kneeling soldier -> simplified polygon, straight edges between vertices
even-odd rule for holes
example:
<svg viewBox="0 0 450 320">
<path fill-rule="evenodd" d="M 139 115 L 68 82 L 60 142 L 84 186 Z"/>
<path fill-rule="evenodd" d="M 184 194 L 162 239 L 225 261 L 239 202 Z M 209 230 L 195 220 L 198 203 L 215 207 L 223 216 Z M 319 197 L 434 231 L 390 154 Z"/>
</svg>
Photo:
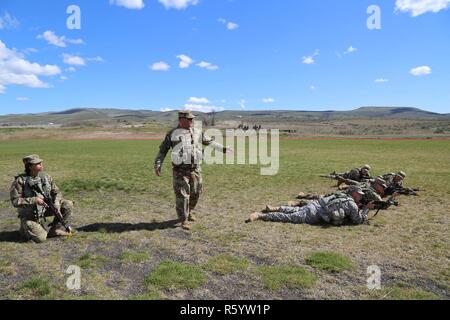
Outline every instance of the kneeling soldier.
<svg viewBox="0 0 450 320">
<path fill-rule="evenodd" d="M 69 224 L 72 216 L 73 205 L 72 201 L 64 200 L 58 188 L 51 177 L 43 172 L 43 160 L 37 155 L 30 155 L 23 158 L 23 162 L 25 166 L 25 172 L 16 176 L 10 191 L 10 198 L 13 205 L 18 210 L 18 214 L 21 221 L 20 230 L 21 235 L 27 240 L 31 240 L 37 243 L 43 243 L 48 237 L 57 236 L 66 236 L 71 235 L 71 228 Z M 55 216 L 52 223 L 47 224 L 46 216 Z"/>
</svg>

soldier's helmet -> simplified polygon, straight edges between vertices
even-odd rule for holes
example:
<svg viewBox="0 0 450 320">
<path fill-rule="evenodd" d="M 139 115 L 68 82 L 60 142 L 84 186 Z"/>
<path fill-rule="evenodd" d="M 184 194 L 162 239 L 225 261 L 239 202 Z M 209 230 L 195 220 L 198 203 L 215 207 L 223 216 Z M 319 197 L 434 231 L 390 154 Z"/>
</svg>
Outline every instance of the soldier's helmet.
<svg viewBox="0 0 450 320">
<path fill-rule="evenodd" d="M 404 179 L 406 177 L 406 173 L 402 171 L 400 171 L 396 173 L 396 175 L 402 177 Z"/>
<path fill-rule="evenodd" d="M 351 193 L 356 192 L 362 195 L 364 195 L 364 193 L 361 188 L 360 186 L 356 185 L 352 185 L 348 187 L 347 192 L 349 194 L 353 194 Z"/>
<path fill-rule="evenodd" d="M 365 169 L 369 171 L 371 170 L 371 166 L 367 164 L 366 164 L 361 168 L 364 169 Z"/>
<path fill-rule="evenodd" d="M 187 110 L 181 110 L 183 111 L 179 111 L 178 114 L 179 119 L 184 119 L 182 118 L 189 119 L 194 119 L 195 117 L 193 113 L 191 112 L 193 111 Z"/>
<path fill-rule="evenodd" d="M 387 184 L 385 180 L 382 177 L 378 176 L 380 177 L 376 177 L 374 181 L 375 184 L 379 184 L 380 185 L 384 188 L 387 188 Z"/>
<path fill-rule="evenodd" d="M 42 163 L 43 161 L 44 160 L 40 159 L 39 155 L 35 154 L 30 155 L 26 156 L 22 159 L 24 165 L 32 165 Z"/>
</svg>

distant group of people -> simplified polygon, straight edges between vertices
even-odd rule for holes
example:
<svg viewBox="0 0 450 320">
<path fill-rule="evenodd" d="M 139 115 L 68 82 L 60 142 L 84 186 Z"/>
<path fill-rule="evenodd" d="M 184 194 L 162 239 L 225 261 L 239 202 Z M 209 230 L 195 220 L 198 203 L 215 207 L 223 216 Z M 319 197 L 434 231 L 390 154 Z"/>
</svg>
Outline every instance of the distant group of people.
<svg viewBox="0 0 450 320">
<path fill-rule="evenodd" d="M 248 125 L 240 124 L 239 125 L 237 129 L 241 129 L 245 131 L 247 131 L 251 128 Z M 257 131 L 261 130 L 262 126 L 261 125 L 257 125 L 255 124 L 252 128 L 253 130 Z"/>
</svg>

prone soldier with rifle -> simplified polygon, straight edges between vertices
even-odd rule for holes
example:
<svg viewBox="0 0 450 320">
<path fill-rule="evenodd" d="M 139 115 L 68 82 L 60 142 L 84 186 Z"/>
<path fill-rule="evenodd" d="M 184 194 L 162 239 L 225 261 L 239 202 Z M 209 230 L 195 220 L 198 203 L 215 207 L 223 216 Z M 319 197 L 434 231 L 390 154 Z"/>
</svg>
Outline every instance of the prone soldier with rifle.
<svg viewBox="0 0 450 320">
<path fill-rule="evenodd" d="M 366 164 L 360 168 L 356 168 L 344 173 L 339 173 L 333 172 L 328 175 L 319 175 L 322 177 L 332 179 L 338 181 L 337 186 L 338 188 L 341 184 L 345 183 L 349 185 L 355 185 L 361 182 L 366 181 L 372 179 L 369 173 L 371 169 L 370 165 Z"/>
<path fill-rule="evenodd" d="M 63 199 L 61 193 L 51 177 L 43 172 L 43 160 L 37 155 L 33 154 L 23 158 L 23 162 L 25 166 L 25 172 L 16 176 L 10 190 L 10 198 L 13 205 L 18 210 L 18 214 L 21 221 L 20 228 L 20 232 L 24 239 L 39 243 L 45 242 L 48 237 L 57 236 L 68 236 L 72 235 L 73 230 L 70 224 L 73 208 L 73 202 Z M 53 222 L 48 225 L 46 217 L 54 216 Z"/>
</svg>

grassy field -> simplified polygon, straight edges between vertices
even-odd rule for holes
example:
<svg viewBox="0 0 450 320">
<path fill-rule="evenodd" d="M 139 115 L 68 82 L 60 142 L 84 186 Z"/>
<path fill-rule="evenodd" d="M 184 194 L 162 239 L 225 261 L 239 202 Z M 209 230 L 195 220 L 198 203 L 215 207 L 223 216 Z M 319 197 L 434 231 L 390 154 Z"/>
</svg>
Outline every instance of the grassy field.
<svg viewBox="0 0 450 320">
<path fill-rule="evenodd" d="M 170 165 L 166 164 L 161 179 L 155 176 L 151 167 L 160 141 L 48 141 L 39 139 L 0 141 L 0 283 L 0 298 L 5 299 L 427 299 L 448 299 L 450 278 L 450 243 L 449 239 L 450 207 L 450 141 L 315 141 L 281 140 L 280 145 L 280 170 L 276 176 L 261 176 L 258 165 L 203 165 L 204 191 L 196 211 L 199 218 L 190 233 L 175 227 L 175 215 Z M 279 205 L 293 199 L 299 191 L 324 193 L 332 191 L 333 181 L 319 178 L 318 174 L 346 170 L 365 163 L 371 164 L 375 175 L 402 169 L 409 175 L 404 184 L 425 189 L 419 197 L 400 197 L 400 206 L 381 213 L 368 224 L 356 226 L 328 227 L 259 222 L 243 224 L 249 213 L 263 208 L 267 204 Z M 19 242 L 17 216 L 8 199 L 8 191 L 14 175 L 22 171 L 21 157 L 35 152 L 45 160 L 45 171 L 55 179 L 66 198 L 75 201 L 74 225 L 79 231 L 74 237 L 63 239 L 52 239 L 41 245 Z M 82 271 L 82 285 L 79 291 L 66 290 L 66 269 L 71 265 L 79 265 Z M 381 290 L 368 290 L 366 286 L 367 268 L 372 264 L 381 268 Z"/>
</svg>

